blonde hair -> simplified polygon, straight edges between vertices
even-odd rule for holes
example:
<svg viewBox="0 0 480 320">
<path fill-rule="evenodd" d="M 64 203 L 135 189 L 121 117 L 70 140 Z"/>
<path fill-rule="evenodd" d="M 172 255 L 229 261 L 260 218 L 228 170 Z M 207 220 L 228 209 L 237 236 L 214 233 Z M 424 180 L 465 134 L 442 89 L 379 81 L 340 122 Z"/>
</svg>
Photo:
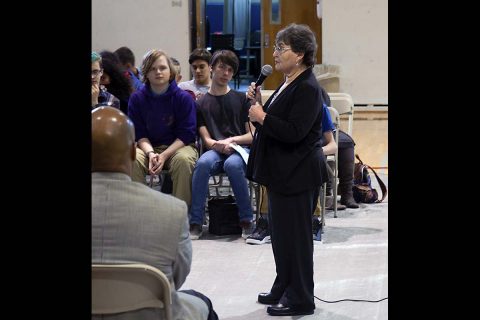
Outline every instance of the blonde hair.
<svg viewBox="0 0 480 320">
<path fill-rule="evenodd" d="M 176 77 L 177 73 L 176 69 L 172 61 L 168 55 L 163 51 L 158 49 L 152 49 L 145 54 L 143 58 L 142 66 L 141 67 L 141 71 L 143 76 L 142 81 L 146 84 L 150 84 L 146 75 L 150 70 L 155 61 L 162 56 L 166 56 L 165 57 L 170 70 L 170 75 L 169 82 L 171 82 Z"/>
</svg>

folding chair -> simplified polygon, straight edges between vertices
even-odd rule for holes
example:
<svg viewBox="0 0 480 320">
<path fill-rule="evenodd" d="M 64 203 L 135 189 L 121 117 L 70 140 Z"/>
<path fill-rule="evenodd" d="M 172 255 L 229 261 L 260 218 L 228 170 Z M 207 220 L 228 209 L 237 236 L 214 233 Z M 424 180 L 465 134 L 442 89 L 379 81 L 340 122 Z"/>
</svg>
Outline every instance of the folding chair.
<svg viewBox="0 0 480 320">
<path fill-rule="evenodd" d="M 353 120 L 354 104 L 351 96 L 347 93 L 328 93 L 331 101 L 331 107 L 335 108 L 338 112 L 340 116 L 345 114 L 348 115 L 348 134 L 352 136 L 353 124 Z"/>
<path fill-rule="evenodd" d="M 158 308 L 164 311 L 165 319 L 172 320 L 171 299 L 171 287 L 168 279 L 163 272 L 156 268 L 145 264 L 92 264 L 92 314 L 99 315 L 105 315 L 137 310 L 144 308 Z"/>
<path fill-rule="evenodd" d="M 337 218 L 337 197 L 338 191 L 337 187 L 338 183 L 338 148 L 334 155 L 327 155 L 326 159 L 327 163 L 327 170 L 332 181 L 333 200 L 334 212 L 334 218 Z M 339 114 L 336 109 L 332 107 L 328 107 L 332 121 L 334 125 L 335 129 L 335 135 L 334 139 L 338 144 L 338 134 L 340 118 Z M 322 186 L 320 202 L 322 211 L 321 223 L 323 227 L 325 225 L 324 216 L 326 208 L 326 182 Z"/>
<path fill-rule="evenodd" d="M 164 182 L 166 177 L 169 173 L 168 170 L 161 170 L 161 172 L 157 175 L 152 175 L 148 174 L 146 175 L 146 179 L 150 188 L 155 188 L 157 185 L 160 191 Z M 158 178 L 158 182 L 157 180 Z"/>
</svg>

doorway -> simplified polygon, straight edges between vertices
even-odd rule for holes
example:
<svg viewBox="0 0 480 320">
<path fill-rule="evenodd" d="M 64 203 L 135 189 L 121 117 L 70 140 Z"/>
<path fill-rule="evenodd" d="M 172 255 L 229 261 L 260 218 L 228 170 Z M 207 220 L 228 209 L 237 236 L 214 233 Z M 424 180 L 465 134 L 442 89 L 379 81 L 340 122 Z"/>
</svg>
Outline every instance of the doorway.
<svg viewBox="0 0 480 320">
<path fill-rule="evenodd" d="M 288 1 L 284 0 L 192 0 L 195 4 L 196 29 L 195 33 L 196 37 L 195 41 L 197 47 L 211 47 L 211 35 L 216 33 L 225 34 L 230 33 L 234 35 L 234 47 L 240 61 L 240 81 L 247 84 L 257 79 L 263 64 L 269 64 L 273 66 L 273 44 L 277 32 L 282 28 L 293 22 L 300 24 L 307 24 L 315 32 L 318 46 L 316 63 L 322 63 L 322 21 L 317 16 L 317 0 Z M 276 71 L 264 81 L 263 89 L 275 89 L 283 80 L 283 75 Z"/>
<path fill-rule="evenodd" d="M 262 45 L 262 63 L 274 66 L 273 51 L 273 46 L 275 41 L 275 37 L 277 32 L 291 23 L 304 24 L 308 25 L 315 34 L 318 46 L 316 64 L 322 63 L 322 21 L 317 16 L 317 5 L 316 0 L 293 1 L 281 0 L 262 0 L 262 28 L 263 32 Z M 280 85 L 283 80 L 283 75 L 279 72 L 275 71 L 264 81 L 263 88 L 271 90 L 275 89 Z"/>
<path fill-rule="evenodd" d="M 237 55 L 240 62 L 238 78 L 243 82 L 248 84 L 256 79 L 260 72 L 261 64 L 261 0 L 198 0 L 195 5 L 197 21 L 196 26 L 197 30 L 196 35 L 196 47 L 204 47 L 210 50 L 214 49 L 212 42 L 212 36 L 221 34 L 226 35 L 230 34 L 234 37 L 233 44 L 233 50 Z"/>
</svg>

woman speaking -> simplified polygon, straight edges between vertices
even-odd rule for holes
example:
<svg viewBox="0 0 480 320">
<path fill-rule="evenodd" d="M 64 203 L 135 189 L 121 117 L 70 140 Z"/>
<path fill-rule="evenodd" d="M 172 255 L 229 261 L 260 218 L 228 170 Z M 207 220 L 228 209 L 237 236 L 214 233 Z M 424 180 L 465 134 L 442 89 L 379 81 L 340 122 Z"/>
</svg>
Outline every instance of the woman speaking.
<svg viewBox="0 0 480 320">
<path fill-rule="evenodd" d="M 263 106 L 260 91 L 253 82 L 248 90 L 247 95 L 253 101 L 248 115 L 257 128 L 250 153 L 246 174 L 249 179 L 267 187 L 269 206 L 268 216 L 271 239 L 277 274 L 270 292 L 258 294 L 258 302 L 271 305 L 266 311 L 273 316 L 280 316 L 313 314 L 315 307 L 314 299 L 312 215 L 316 205 L 321 184 L 327 180 L 326 166 L 321 144 L 323 108 L 322 89 L 317 82 L 312 70 L 315 60 L 317 46 L 314 34 L 307 25 L 291 24 L 277 32 L 273 54 L 276 70 L 284 73 L 285 79 Z"/>
</svg>

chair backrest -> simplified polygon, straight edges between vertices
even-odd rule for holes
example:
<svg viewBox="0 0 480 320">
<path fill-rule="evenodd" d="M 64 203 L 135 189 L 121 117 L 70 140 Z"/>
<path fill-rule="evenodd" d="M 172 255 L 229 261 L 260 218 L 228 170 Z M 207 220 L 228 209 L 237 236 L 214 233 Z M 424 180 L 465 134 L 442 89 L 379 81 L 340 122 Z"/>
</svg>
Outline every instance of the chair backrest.
<svg viewBox="0 0 480 320">
<path fill-rule="evenodd" d="M 265 104 L 266 102 L 274 92 L 276 90 L 263 90 L 262 88 L 261 92 L 262 100 L 262 104 Z"/>
<path fill-rule="evenodd" d="M 137 310 L 144 308 L 159 308 L 164 310 L 165 315 L 165 319 L 172 319 L 170 282 L 163 272 L 156 268 L 145 264 L 92 264 L 92 314 L 111 314 Z"/>
<path fill-rule="evenodd" d="M 337 130 L 338 128 L 340 119 L 340 115 L 339 113 L 336 109 L 332 107 L 328 107 L 328 108 L 332 122 L 333 122 L 336 128 Z"/>
<path fill-rule="evenodd" d="M 261 30 L 256 30 L 251 32 L 250 42 L 250 46 L 260 46 L 261 44 Z"/>
<path fill-rule="evenodd" d="M 234 34 L 211 34 L 211 42 L 212 52 L 217 51 L 215 50 L 225 49 L 234 51 Z"/>
<path fill-rule="evenodd" d="M 351 97 L 348 93 L 328 93 L 331 102 L 331 106 L 337 110 L 340 115 L 344 114 L 348 115 L 348 134 L 351 135 L 353 128 L 353 119 L 354 105 L 353 101 Z"/>
</svg>

